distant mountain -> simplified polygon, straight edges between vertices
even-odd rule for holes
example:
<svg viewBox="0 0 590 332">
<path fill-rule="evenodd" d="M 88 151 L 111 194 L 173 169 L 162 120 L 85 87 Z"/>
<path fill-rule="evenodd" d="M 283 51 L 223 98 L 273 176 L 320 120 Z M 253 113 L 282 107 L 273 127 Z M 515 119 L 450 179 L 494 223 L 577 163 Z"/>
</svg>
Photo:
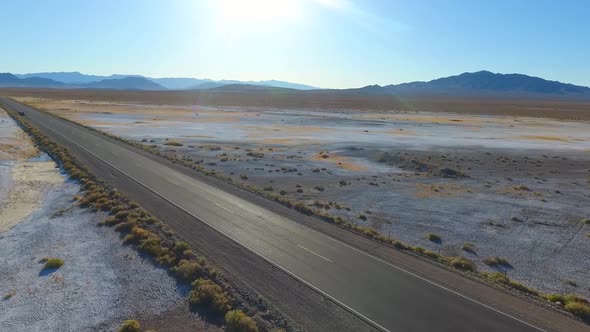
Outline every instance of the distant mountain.
<svg viewBox="0 0 590 332">
<path fill-rule="evenodd" d="M 89 88 L 109 89 L 126 90 L 166 90 L 166 88 L 161 85 L 146 78 L 140 77 L 122 77 L 124 78 L 106 79 L 96 82 L 88 83 L 82 87 Z"/>
<path fill-rule="evenodd" d="M 13 74 L 7 73 L 0 73 L 0 86 L 7 87 L 48 87 L 50 88 L 63 87 L 64 83 L 45 78 L 35 77 L 19 78 Z"/>
<path fill-rule="evenodd" d="M 249 84 L 260 85 L 264 85 L 274 87 L 285 88 L 301 90 L 310 90 L 319 89 L 316 87 L 312 86 L 303 84 L 286 82 L 285 81 L 269 80 L 264 80 L 266 81 L 250 82 L 245 82 Z"/>
<path fill-rule="evenodd" d="M 20 78 L 27 78 L 36 77 L 50 79 L 56 81 L 62 82 L 68 84 L 83 84 L 100 81 L 107 78 L 106 76 L 90 75 L 82 74 L 78 72 L 48 72 L 44 73 L 40 73 L 18 74 L 14 75 Z"/>
<path fill-rule="evenodd" d="M 237 84 L 262 86 L 284 88 L 300 90 L 312 90 L 319 88 L 302 84 L 286 82 L 286 81 L 269 80 L 261 81 L 248 81 L 226 80 L 215 81 L 211 80 L 206 80 L 208 81 L 190 87 L 190 89 L 210 89 L 219 87 L 227 85 L 233 85 Z"/>
<path fill-rule="evenodd" d="M 425 82 L 414 82 L 382 86 L 374 85 L 350 89 L 320 89 L 307 85 L 274 80 L 256 81 L 219 80 L 188 78 L 152 78 L 139 75 L 128 75 L 116 74 L 108 76 L 88 75 L 77 72 L 36 73 L 19 75 L 5 74 L 0 74 L 0 86 L 27 87 L 69 88 L 92 88 L 146 90 L 207 90 L 241 92 L 256 92 L 260 93 L 295 90 L 301 92 L 306 91 L 313 94 L 323 93 L 340 94 L 382 95 L 405 96 L 438 96 L 471 97 L 477 96 L 492 97 L 510 97 L 590 99 L 590 88 L 519 74 L 499 74 L 486 71 L 480 71 L 441 78 Z"/>
<path fill-rule="evenodd" d="M 34 77 L 45 78 L 71 85 L 79 85 L 97 82 L 107 79 L 118 79 L 128 77 L 136 77 L 149 79 L 167 89 L 177 90 L 192 89 L 207 89 L 232 84 L 248 84 L 290 88 L 303 90 L 316 89 L 316 87 L 307 85 L 276 80 L 258 81 L 219 80 L 175 77 L 165 78 L 155 78 L 138 75 L 131 75 L 115 74 L 108 76 L 93 75 L 83 74 L 79 72 L 44 72 L 40 73 L 16 74 L 17 78 L 30 78 Z"/>
<path fill-rule="evenodd" d="M 167 88 L 167 89 L 178 90 L 190 89 L 194 87 L 208 82 L 212 82 L 211 80 L 207 79 L 183 78 L 148 78 L 151 80 Z"/>
<path fill-rule="evenodd" d="M 582 96 L 590 96 L 590 88 L 586 87 L 573 85 L 520 74 L 499 74 L 486 71 L 481 71 L 472 73 L 464 73 L 459 75 L 436 79 L 428 82 L 415 82 L 384 86 L 383 89 L 386 93 L 405 95 L 411 94 L 426 95 L 473 95 L 484 94 L 493 95 L 497 94 L 506 95 L 539 95 Z"/>
<path fill-rule="evenodd" d="M 209 90 L 223 92 L 270 92 L 275 91 L 290 92 L 288 91 L 300 92 L 299 90 L 295 89 L 278 87 L 266 86 L 250 84 L 243 84 L 229 84 L 209 89 Z"/>
<path fill-rule="evenodd" d="M 85 88 L 108 89 L 131 90 L 166 90 L 166 88 L 148 79 L 141 77 L 128 77 L 108 79 L 104 79 L 96 82 L 84 83 L 66 83 L 47 78 L 35 76 L 20 78 L 15 75 L 7 73 L 0 73 L 0 86 L 5 87 L 25 87 L 48 88 Z M 63 73 L 72 80 L 81 79 L 76 75 L 72 73 Z M 60 75 L 49 75 L 55 77 L 60 77 Z"/>
</svg>

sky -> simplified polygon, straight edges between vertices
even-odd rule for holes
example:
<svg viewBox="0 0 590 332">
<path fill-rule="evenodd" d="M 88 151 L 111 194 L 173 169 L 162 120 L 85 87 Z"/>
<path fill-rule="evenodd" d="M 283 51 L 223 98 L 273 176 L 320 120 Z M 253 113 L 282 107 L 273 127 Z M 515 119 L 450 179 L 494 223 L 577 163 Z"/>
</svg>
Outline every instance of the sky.
<svg viewBox="0 0 590 332">
<path fill-rule="evenodd" d="M 139 74 L 152 77 L 188 77 L 218 79 L 257 80 L 277 79 L 327 88 L 359 87 L 371 84 L 383 85 L 429 79 L 482 70 L 504 73 L 521 73 L 590 87 L 590 1 L 502 0 L 485 1 L 455 0 L 400 1 L 396 0 L 202 0 L 131 0 L 71 1 L 1 0 L 0 39 L 0 72 L 23 73 L 54 71 L 78 71 L 90 74 Z"/>
</svg>

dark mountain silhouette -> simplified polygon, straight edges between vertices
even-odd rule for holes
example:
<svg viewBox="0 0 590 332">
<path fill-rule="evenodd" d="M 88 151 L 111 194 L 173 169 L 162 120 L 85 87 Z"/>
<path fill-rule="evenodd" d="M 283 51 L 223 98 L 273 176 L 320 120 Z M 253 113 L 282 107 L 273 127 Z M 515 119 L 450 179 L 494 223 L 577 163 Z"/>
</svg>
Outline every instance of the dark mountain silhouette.
<svg viewBox="0 0 590 332">
<path fill-rule="evenodd" d="M 9 73 L 0 73 L 0 86 L 9 87 L 51 87 L 49 88 L 58 87 L 63 87 L 64 83 L 45 78 L 36 77 L 32 77 L 21 79 L 14 75 Z"/>
<path fill-rule="evenodd" d="M 388 93 L 406 95 L 410 94 L 435 95 L 474 95 L 483 94 L 492 95 L 496 94 L 507 95 L 537 95 L 586 96 L 590 97 L 590 88 L 586 87 L 573 85 L 520 74 L 499 74 L 486 71 L 480 71 L 472 73 L 464 73 L 459 75 L 436 79 L 428 82 L 414 82 L 395 85 L 388 85 L 382 88 Z"/>
</svg>

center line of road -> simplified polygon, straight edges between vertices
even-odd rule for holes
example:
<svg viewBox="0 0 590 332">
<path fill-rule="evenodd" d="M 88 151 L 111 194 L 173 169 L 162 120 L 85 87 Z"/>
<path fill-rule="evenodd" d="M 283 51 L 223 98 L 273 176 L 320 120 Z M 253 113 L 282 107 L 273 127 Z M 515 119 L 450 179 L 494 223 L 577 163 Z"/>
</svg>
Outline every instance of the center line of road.
<svg viewBox="0 0 590 332">
<path fill-rule="evenodd" d="M 317 256 L 329 262 L 333 263 L 334 262 L 329 259 L 311 250 L 304 247 L 299 244 L 297 246 Z"/>
<path fill-rule="evenodd" d="M 215 206 L 216 206 L 233 214 L 235 214 L 235 212 L 228 209 L 216 203 L 215 202 Z"/>
<path fill-rule="evenodd" d="M 117 156 L 119 155 L 119 154 L 113 151 L 111 151 L 111 153 Z"/>
<path fill-rule="evenodd" d="M 173 184 L 178 186 L 179 184 L 175 182 L 168 179 L 165 180 Z"/>
<path fill-rule="evenodd" d="M 137 164 L 135 165 L 141 168 L 145 168 L 145 167 L 139 164 Z"/>
</svg>

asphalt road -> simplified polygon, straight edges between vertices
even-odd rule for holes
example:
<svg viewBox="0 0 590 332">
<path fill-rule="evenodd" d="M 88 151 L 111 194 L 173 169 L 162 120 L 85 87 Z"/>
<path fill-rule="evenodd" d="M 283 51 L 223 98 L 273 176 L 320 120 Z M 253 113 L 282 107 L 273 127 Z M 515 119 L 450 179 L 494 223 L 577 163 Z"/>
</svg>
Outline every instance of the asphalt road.
<svg viewBox="0 0 590 332">
<path fill-rule="evenodd" d="M 35 125 L 53 132 L 90 153 L 175 205 L 314 289 L 345 307 L 374 326 L 388 331 L 537 331 L 543 329 L 422 277 L 363 251 L 243 199 L 198 180 L 161 163 L 97 135 L 90 134 L 83 128 L 5 98 L 0 98 L 0 102 L 13 110 L 25 112 Z"/>
</svg>

